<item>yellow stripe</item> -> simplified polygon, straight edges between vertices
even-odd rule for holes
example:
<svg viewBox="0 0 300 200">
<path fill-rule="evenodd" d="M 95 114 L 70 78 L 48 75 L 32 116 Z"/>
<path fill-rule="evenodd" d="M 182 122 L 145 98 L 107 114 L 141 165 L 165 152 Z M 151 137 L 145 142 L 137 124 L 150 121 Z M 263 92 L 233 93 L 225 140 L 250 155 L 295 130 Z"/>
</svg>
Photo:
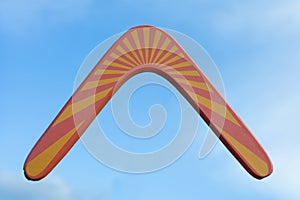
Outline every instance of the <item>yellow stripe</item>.
<svg viewBox="0 0 300 200">
<path fill-rule="evenodd" d="M 113 62 L 109 65 L 112 66 L 120 68 L 125 69 L 126 69 L 126 71 L 131 69 L 132 67 L 127 66 L 114 62 Z"/>
<path fill-rule="evenodd" d="M 150 48 L 152 49 L 148 49 L 151 51 L 148 63 L 152 63 L 153 60 L 152 60 L 155 50 L 156 49 Z"/>
<path fill-rule="evenodd" d="M 122 55 L 124 55 L 129 59 L 136 65 L 139 65 L 139 63 L 132 58 L 121 46 L 117 46 L 116 50 L 117 49 Z"/>
<path fill-rule="evenodd" d="M 149 61 L 148 56 L 149 58 L 148 53 L 149 49 L 147 48 L 145 48 L 145 62 L 146 64 L 150 62 Z"/>
<path fill-rule="evenodd" d="M 115 48 L 122 54 L 125 54 L 126 52 L 120 45 Z"/>
<path fill-rule="evenodd" d="M 198 71 L 194 70 L 181 71 L 173 70 L 174 71 L 170 71 L 167 73 L 172 74 L 180 75 L 187 76 L 199 76 L 199 75 Z"/>
<path fill-rule="evenodd" d="M 186 61 L 176 64 L 172 65 L 169 66 L 173 68 L 178 68 L 190 66 L 192 65 L 190 62 Z"/>
<path fill-rule="evenodd" d="M 131 60 L 135 65 L 133 66 L 136 66 L 140 65 L 132 56 L 127 53 L 125 54 L 124 54 L 127 58 Z M 136 53 L 134 52 L 133 52 L 134 54 Z"/>
<path fill-rule="evenodd" d="M 86 98 L 72 104 L 67 106 L 66 109 L 64 109 L 63 113 L 60 115 L 54 123 L 53 126 L 55 126 L 65 120 L 69 118 L 82 110 L 98 101 L 106 96 L 112 89 L 112 87 L 109 88 L 103 91 L 97 93 L 96 95 L 90 96 Z"/>
<path fill-rule="evenodd" d="M 166 52 L 166 54 L 159 59 L 159 60 L 155 63 L 162 64 L 161 61 L 162 61 L 171 55 L 173 54 L 170 52 Z"/>
<path fill-rule="evenodd" d="M 87 83 L 82 87 L 81 91 L 87 90 L 93 88 L 100 87 L 98 86 L 103 86 L 110 83 L 118 81 L 120 79 L 119 77 L 115 77 L 115 78 L 102 79 L 98 81 L 91 81 Z"/>
<path fill-rule="evenodd" d="M 181 57 L 184 57 L 184 54 L 182 53 L 177 54 Z"/>
<path fill-rule="evenodd" d="M 103 64 L 107 66 L 112 66 L 120 68 L 123 68 L 121 69 L 120 70 L 124 69 L 128 70 L 132 68 L 118 63 L 107 60 L 105 60 L 104 59 Z M 97 71 L 95 74 L 97 75 Z"/>
<path fill-rule="evenodd" d="M 157 61 L 164 50 L 160 49 L 159 50 L 154 59 L 152 63 L 157 63 Z"/>
<path fill-rule="evenodd" d="M 134 50 L 132 46 L 127 37 L 126 36 L 123 40 L 123 42 L 127 48 L 131 51 L 133 51 Z"/>
<path fill-rule="evenodd" d="M 182 78 L 175 78 L 175 79 L 177 82 L 192 86 L 193 87 L 201 89 L 206 91 L 213 92 L 213 91 L 209 86 L 209 85 L 204 82 L 200 82 L 189 80 Z"/>
<path fill-rule="evenodd" d="M 141 45 L 139 39 L 140 39 L 138 35 L 137 30 L 133 30 L 131 34 L 138 50 L 138 52 L 142 60 L 142 63 L 145 63 L 144 57 L 141 50 Z"/>
<path fill-rule="evenodd" d="M 112 62 L 113 61 L 105 60 L 103 61 L 103 65 L 109 66 Z"/>
<path fill-rule="evenodd" d="M 260 176 L 264 176 L 268 175 L 269 171 L 267 163 L 263 160 L 257 155 L 242 144 L 228 133 L 223 130 L 220 131 L 222 132 L 220 132 L 225 139 L 233 146 L 236 151 L 240 153 L 240 154 L 248 163 Z M 219 130 L 222 128 L 218 127 Z"/>
<path fill-rule="evenodd" d="M 125 63 L 131 67 L 135 66 L 134 63 L 132 63 L 125 59 L 115 53 L 111 53 L 110 56 L 111 57 L 115 59 L 121 60 L 120 61 Z"/>
<path fill-rule="evenodd" d="M 84 122 L 83 120 L 79 125 L 75 127 L 55 142 L 30 161 L 28 163 L 25 167 L 26 173 L 31 176 L 36 176 L 40 174 L 50 163 L 58 153 L 76 132 Z"/>
<path fill-rule="evenodd" d="M 169 38 L 166 38 L 163 44 L 160 49 L 164 49 L 165 50 L 171 41 Z"/>
<path fill-rule="evenodd" d="M 95 75 L 99 75 L 110 74 L 124 74 L 128 71 L 114 70 L 102 69 L 98 69 L 97 71 L 96 69 Z"/>
<path fill-rule="evenodd" d="M 138 49 L 138 52 L 142 60 L 142 64 L 145 64 L 146 63 L 145 58 L 143 55 L 142 50 L 143 49 Z"/>
<path fill-rule="evenodd" d="M 150 61 L 148 60 L 149 58 L 148 54 L 150 43 L 149 45 L 150 41 L 149 36 L 150 29 L 149 28 L 145 28 L 143 29 L 144 37 L 145 53 L 145 60 L 146 62 Z"/>
<path fill-rule="evenodd" d="M 157 30 L 156 29 L 155 34 L 152 48 L 152 52 L 150 56 L 150 63 L 154 63 L 152 59 L 153 59 L 153 56 L 156 49 L 159 41 L 161 37 L 161 32 Z"/>
<path fill-rule="evenodd" d="M 153 48 L 157 49 L 156 48 L 158 47 L 158 43 L 161 37 L 162 32 L 157 30 L 156 29 L 155 33 L 153 45 Z"/>
<path fill-rule="evenodd" d="M 138 57 L 132 46 L 129 41 L 128 38 L 124 38 L 123 41 L 123 42 L 127 48 L 131 51 L 138 62 L 138 65 L 142 64 L 141 63 L 141 61 Z"/>
<path fill-rule="evenodd" d="M 137 48 L 140 49 L 141 47 L 138 35 L 137 30 L 134 30 L 134 32 L 133 30 L 131 34 L 135 43 Z"/>
<path fill-rule="evenodd" d="M 240 126 L 240 125 L 235 118 L 227 109 L 224 105 L 218 103 L 206 98 L 202 96 L 197 94 L 197 100 L 194 98 L 192 97 L 195 97 L 194 93 L 190 91 L 187 91 L 192 98 L 201 105 L 209 109 L 218 114 L 224 118 L 234 123 L 238 126 Z"/>
<path fill-rule="evenodd" d="M 150 36 L 149 38 L 150 33 L 150 29 L 149 28 L 145 28 L 143 29 L 144 37 L 144 42 L 145 48 L 149 48 L 150 44 L 149 46 L 150 38 L 149 40 Z"/>
<path fill-rule="evenodd" d="M 178 50 L 177 46 L 175 44 L 169 51 L 173 53 Z"/>
<path fill-rule="evenodd" d="M 116 59 L 120 57 L 120 56 L 113 52 L 110 54 L 110 56 L 111 58 Z"/>
<path fill-rule="evenodd" d="M 177 61 L 183 57 L 178 56 L 174 56 L 174 57 L 170 59 L 163 63 L 161 64 L 168 65 L 170 63 Z"/>
</svg>

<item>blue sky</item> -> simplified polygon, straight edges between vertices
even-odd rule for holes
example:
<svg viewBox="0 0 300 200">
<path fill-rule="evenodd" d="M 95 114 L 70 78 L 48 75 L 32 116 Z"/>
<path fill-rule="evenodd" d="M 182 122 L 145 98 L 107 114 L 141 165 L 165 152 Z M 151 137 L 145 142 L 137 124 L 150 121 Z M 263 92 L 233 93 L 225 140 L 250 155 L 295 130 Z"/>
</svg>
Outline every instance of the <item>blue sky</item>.
<svg viewBox="0 0 300 200">
<path fill-rule="evenodd" d="M 300 128 L 299 118 L 300 102 L 299 86 L 300 82 L 300 18 L 298 1 L 253 1 L 246 3 L 228 1 L 221 3 L 217 1 L 176 0 L 169 4 L 166 0 L 136 2 L 131 0 L 113 1 L 102 3 L 93 0 L 29 1 L 3 0 L 0 4 L 0 70 L 2 95 L 0 101 L 1 110 L 0 157 L 0 199 L 174 199 L 300 199 L 299 183 L 300 173 L 298 169 L 300 148 L 298 143 L 300 136 L 297 132 Z M 128 174 L 113 170 L 96 161 L 86 150 L 80 141 L 47 178 L 37 183 L 29 182 L 24 178 L 22 169 L 25 158 L 34 144 L 71 95 L 76 75 L 82 62 L 92 49 L 108 37 L 140 24 L 150 24 L 179 31 L 191 37 L 204 47 L 217 65 L 222 77 L 226 91 L 227 100 L 248 126 L 269 154 L 274 165 L 274 173 L 269 177 L 259 182 L 247 174 L 220 142 L 204 160 L 198 160 L 198 154 L 206 129 L 205 125 L 201 122 L 194 142 L 181 158 L 169 167 L 149 174 Z M 137 97 L 135 101 L 141 107 L 145 106 L 141 113 L 135 112 L 137 123 L 147 123 L 149 119 L 144 111 L 149 107 Z M 110 108 L 106 107 L 98 118 L 108 119 L 112 116 Z M 177 107 L 167 104 L 166 109 L 177 113 Z M 138 92 L 152 92 L 157 89 L 149 87 Z M 170 97 L 166 91 L 161 91 L 164 97 Z M 163 98 L 153 102 L 164 103 Z M 114 130 L 114 124 L 107 128 Z"/>
</svg>

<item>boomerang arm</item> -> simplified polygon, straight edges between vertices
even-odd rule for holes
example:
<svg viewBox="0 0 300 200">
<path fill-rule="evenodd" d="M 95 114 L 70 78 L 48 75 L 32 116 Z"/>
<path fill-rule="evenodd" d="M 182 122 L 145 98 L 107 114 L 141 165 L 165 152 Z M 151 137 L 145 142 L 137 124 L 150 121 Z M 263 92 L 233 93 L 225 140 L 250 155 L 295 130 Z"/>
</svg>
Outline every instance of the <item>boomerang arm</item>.
<svg viewBox="0 0 300 200">
<path fill-rule="evenodd" d="M 180 92 L 194 108 L 218 137 L 219 137 L 222 142 L 233 155 L 251 175 L 258 179 L 266 177 L 272 173 L 272 165 L 269 158 L 261 146 L 254 137 L 246 126 L 215 88 L 198 67 L 194 64 L 194 69 L 200 76 L 182 76 L 180 82 L 178 77 L 174 76 L 175 70 L 170 70 L 169 66 L 160 67 L 158 71 L 157 68 L 150 68 L 145 70 L 154 72 L 169 80 Z"/>
<path fill-rule="evenodd" d="M 67 153 L 77 141 L 97 115 L 111 98 L 116 91 L 120 87 L 131 77 L 138 73 L 145 72 L 153 72 L 158 74 L 170 81 L 182 94 L 200 115 L 229 150 L 245 168 L 250 174 L 259 179 L 268 176 L 272 171 L 272 165 L 266 153 L 253 136 L 246 126 L 225 101 L 199 68 L 176 41 L 166 33 L 154 27 L 147 26 L 134 28 L 125 33 L 110 49 L 97 64 L 81 85 L 72 96 L 45 132 L 36 144 L 25 161 L 24 170 L 26 177 L 31 180 L 39 180 L 46 176 L 59 162 Z"/>
</svg>

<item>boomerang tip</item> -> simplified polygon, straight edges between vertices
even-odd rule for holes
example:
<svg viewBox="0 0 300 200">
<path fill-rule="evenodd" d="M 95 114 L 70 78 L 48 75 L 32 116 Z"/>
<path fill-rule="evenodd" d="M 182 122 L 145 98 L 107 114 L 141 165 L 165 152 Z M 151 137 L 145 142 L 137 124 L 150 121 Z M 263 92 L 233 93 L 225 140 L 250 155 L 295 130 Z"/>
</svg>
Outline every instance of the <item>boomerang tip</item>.
<svg viewBox="0 0 300 200">
<path fill-rule="evenodd" d="M 271 175 L 273 171 L 273 165 L 270 159 L 266 153 L 263 165 L 262 164 L 258 165 L 257 164 L 255 169 L 251 168 L 252 169 L 247 169 L 247 167 L 245 167 L 248 172 L 255 178 L 260 180 L 265 178 Z"/>
<path fill-rule="evenodd" d="M 44 172 L 38 173 L 36 173 L 34 168 L 27 163 L 29 162 L 25 162 L 23 169 L 24 176 L 27 177 L 25 178 L 31 181 L 38 181 L 44 178 L 47 174 L 43 173 Z"/>
</svg>

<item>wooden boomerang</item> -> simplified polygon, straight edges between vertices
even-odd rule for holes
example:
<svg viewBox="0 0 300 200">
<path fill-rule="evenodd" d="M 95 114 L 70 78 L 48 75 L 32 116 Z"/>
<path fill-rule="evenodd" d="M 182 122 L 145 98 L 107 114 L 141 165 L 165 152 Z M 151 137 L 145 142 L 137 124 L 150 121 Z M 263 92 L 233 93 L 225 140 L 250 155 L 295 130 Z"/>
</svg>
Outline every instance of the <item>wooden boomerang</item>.
<svg viewBox="0 0 300 200">
<path fill-rule="evenodd" d="M 54 168 L 73 146 L 117 90 L 130 78 L 136 74 L 144 72 L 153 72 L 165 78 L 172 83 L 200 115 L 227 148 L 248 172 L 256 178 L 261 179 L 271 174 L 272 170 L 272 165 L 266 153 L 238 116 L 226 102 L 200 69 L 179 44 L 167 33 L 155 27 L 149 26 L 140 26 L 131 29 L 121 36 L 112 46 L 101 59 L 69 100 L 32 149 L 25 162 L 24 167 L 25 176 L 31 180 L 39 180 L 45 177 Z"/>
</svg>

